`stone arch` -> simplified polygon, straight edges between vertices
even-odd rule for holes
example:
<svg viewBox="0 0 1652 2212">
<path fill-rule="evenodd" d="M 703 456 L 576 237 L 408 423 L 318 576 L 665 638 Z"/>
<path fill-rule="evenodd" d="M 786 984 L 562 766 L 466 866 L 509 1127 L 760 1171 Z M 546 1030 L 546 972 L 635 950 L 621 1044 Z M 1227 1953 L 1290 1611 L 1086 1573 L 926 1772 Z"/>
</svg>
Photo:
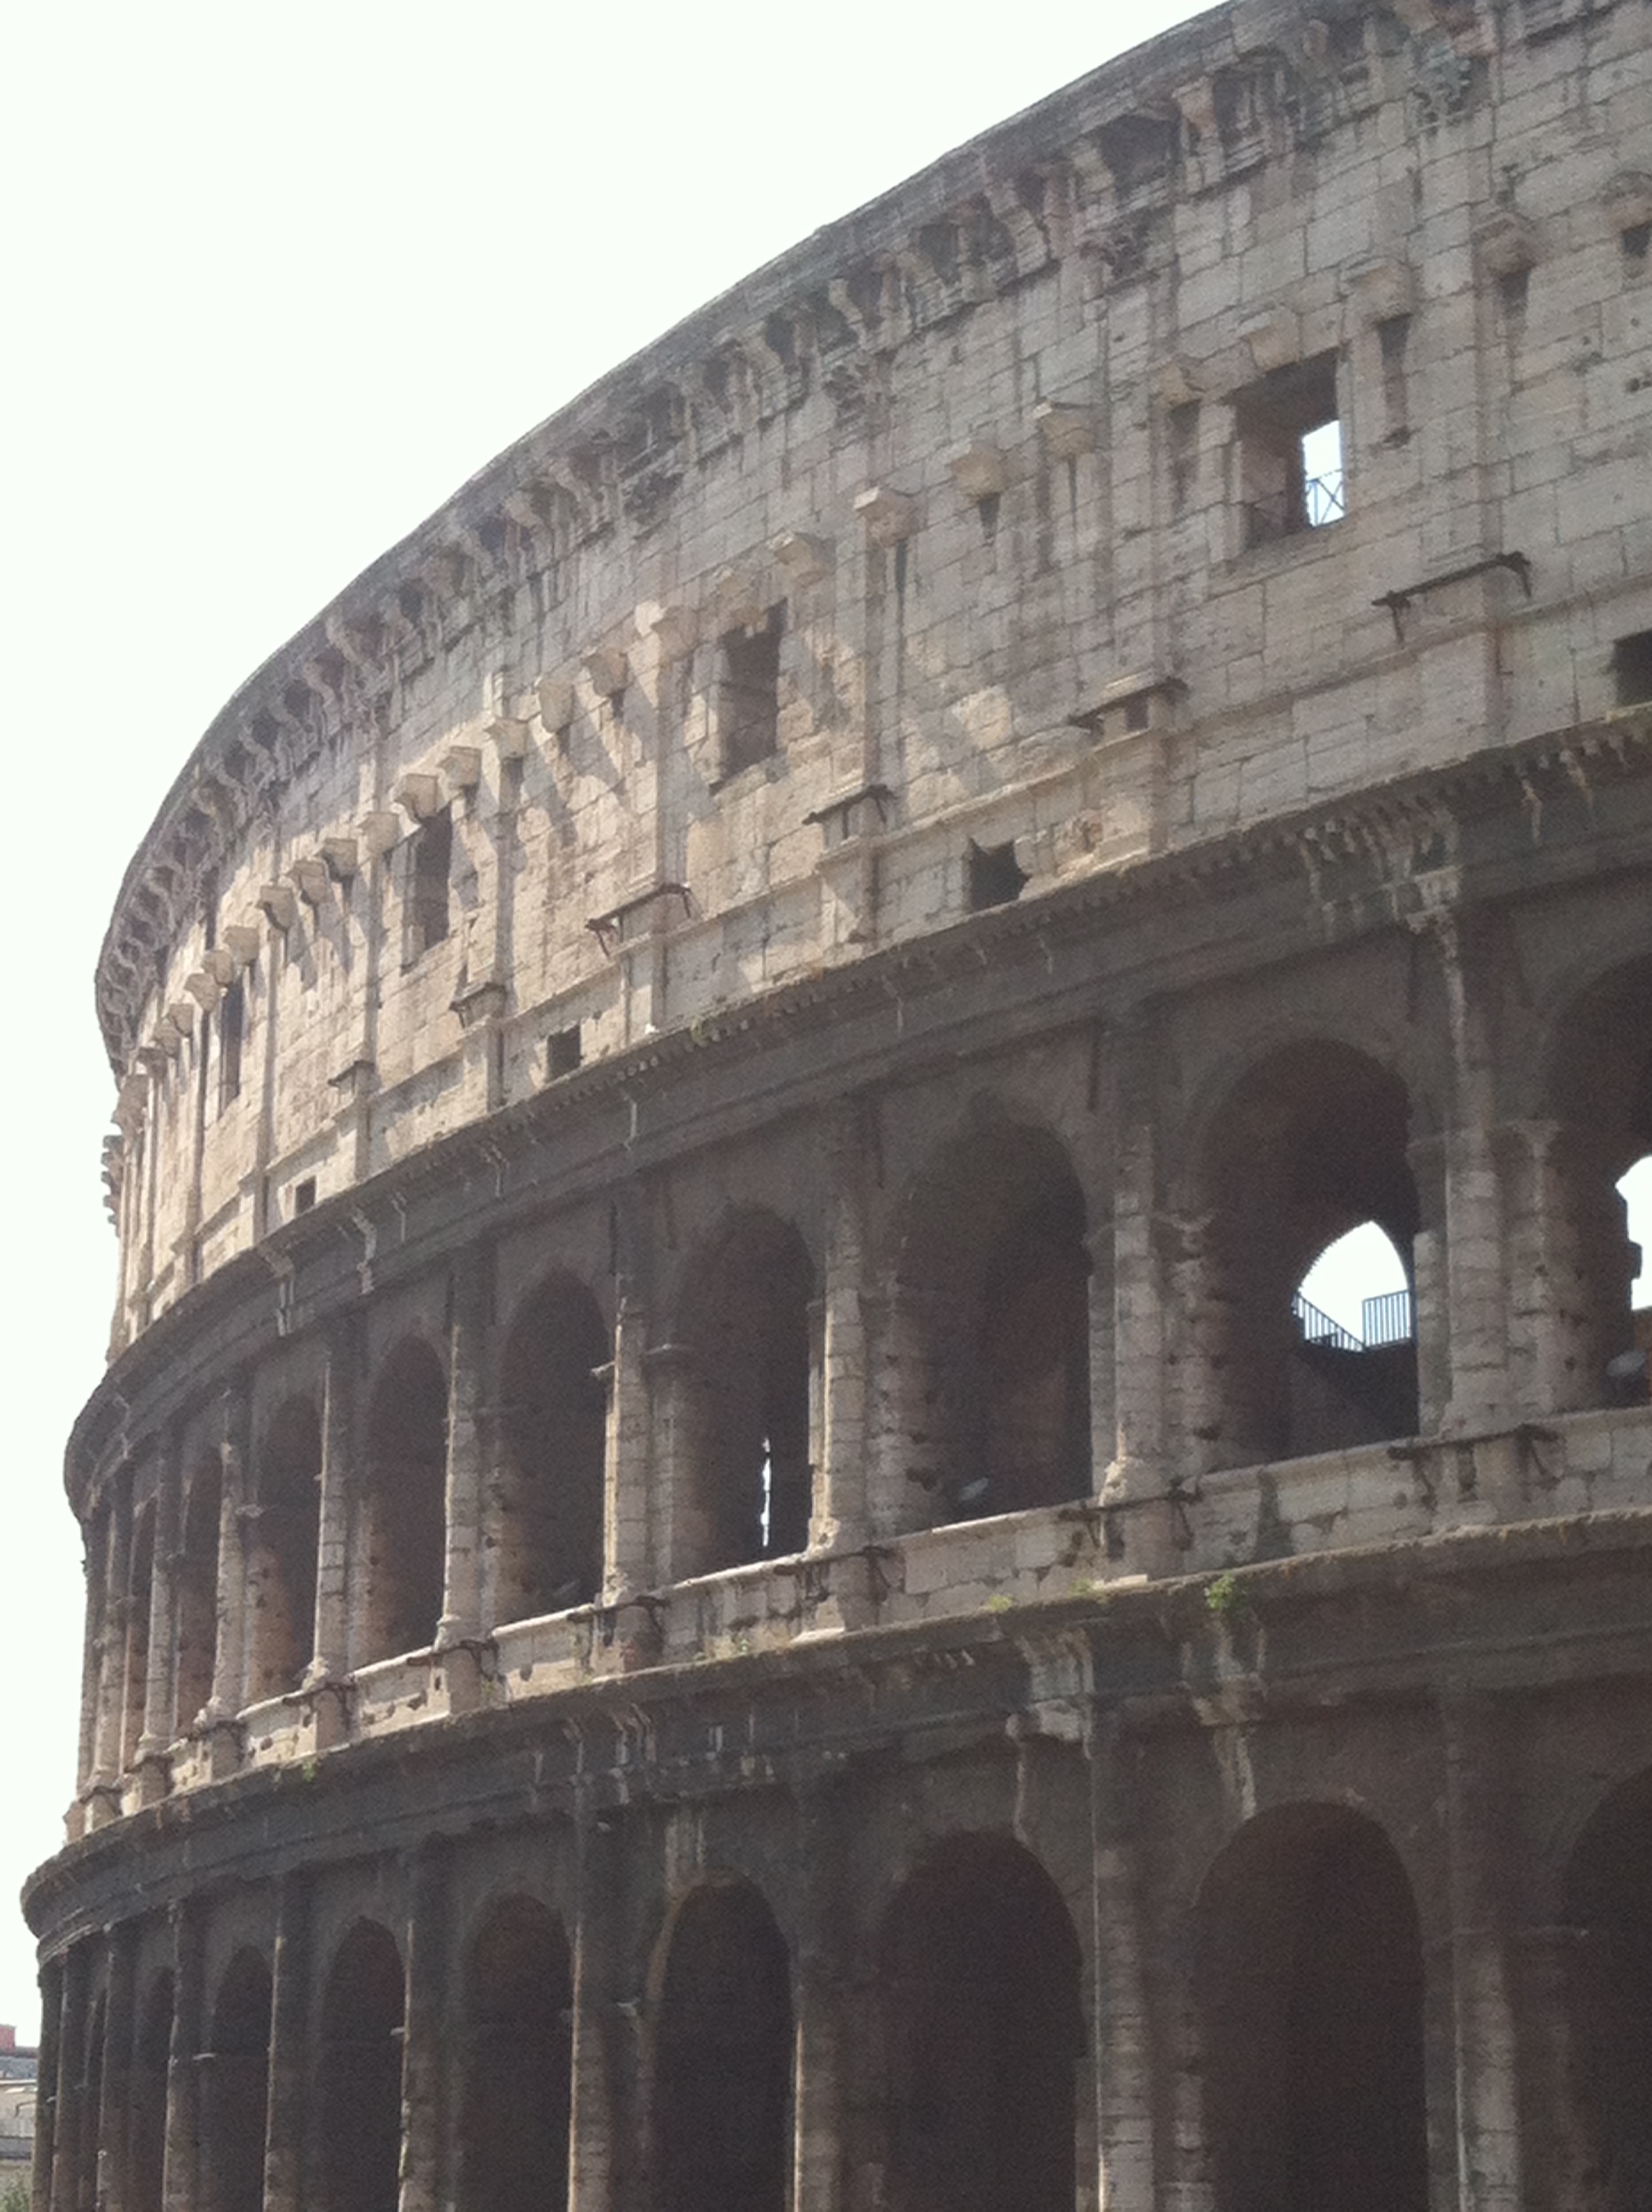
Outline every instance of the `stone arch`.
<svg viewBox="0 0 1652 2212">
<path fill-rule="evenodd" d="M 790 1963 L 785 1941 L 761 1892 L 747 1880 L 703 1882 L 680 1902 L 665 1940 L 653 2082 L 653 2198 L 658 2212 L 783 2212 L 790 2194 L 790 2143 L 795 2059 Z"/>
<path fill-rule="evenodd" d="M 316 1406 L 307 1396 L 293 1396 L 282 1402 L 260 1439 L 256 1462 L 256 1516 L 249 1553 L 247 1595 L 250 1619 L 249 1702 L 277 1696 L 297 1690 L 313 1651 L 319 1546 L 319 1485 L 322 1460 L 321 1424 Z"/>
<path fill-rule="evenodd" d="M 878 2047 L 888 2129 L 884 2149 L 891 2212 L 1072 2212 L 1077 2183 L 1078 2069 L 1084 2047 L 1079 1945 L 1069 1912 L 1050 1875 L 1029 1850 L 1008 1835 L 977 1832 L 951 1836 L 928 1852 L 899 1888 L 884 1918 L 878 1963 Z"/>
<path fill-rule="evenodd" d="M 572 2067 L 572 1975 L 568 1943 L 561 1921 L 535 1899 L 514 1893 L 490 1903 L 468 1948 L 464 1979 L 464 2034 L 458 2139 L 459 2212 L 555 2212 L 567 2202 Z"/>
<path fill-rule="evenodd" d="M 1091 1488 L 1087 1221 L 1084 1195 L 1065 1148 L 1050 1131 L 984 1113 L 934 1157 L 908 1190 L 900 1215 L 888 1326 L 913 1460 L 906 1472 L 928 1510 L 906 1517 L 939 1522 L 1064 1502 L 1088 1495 Z"/>
<path fill-rule="evenodd" d="M 167 2088 L 174 1998 L 173 1976 L 168 1969 L 155 1972 L 144 1995 L 138 2014 L 128 2098 L 127 2189 L 129 2212 L 161 2212 Z"/>
<path fill-rule="evenodd" d="M 270 1970 L 259 1951 L 244 1947 L 232 1956 L 220 1980 L 211 2014 L 209 2063 L 203 2069 L 197 2186 L 200 2212 L 259 2212 L 262 2206 L 272 1995 Z"/>
<path fill-rule="evenodd" d="M 679 1496 L 673 1500 L 672 1567 L 679 1577 L 802 1551 L 808 1540 L 812 1475 L 810 1456 L 813 1264 L 797 1227 L 765 1208 L 733 1209 L 689 1259 L 678 1308 L 684 1357 L 677 1382 L 684 1422 Z"/>
<path fill-rule="evenodd" d="M 1515 1277 L 1543 1302 L 1533 1395 L 1545 1411 L 1572 1410 L 1645 1394 L 1645 1344 L 1637 1345 L 1629 1291 L 1637 1270 L 1618 1182 L 1627 1169 L 1652 1152 L 1652 956 L 1643 956 L 1594 977 L 1567 1002 L 1553 1024 L 1546 1055 L 1534 1186 L 1525 1212 L 1538 1241 Z M 1638 1389 L 1614 1388 L 1639 1350 Z"/>
<path fill-rule="evenodd" d="M 176 1724 L 180 1734 L 188 1730 L 211 1698 L 216 1662 L 217 1628 L 217 1565 L 222 1503 L 222 1468 L 216 1455 L 205 1455 L 193 1466 L 185 1490 L 175 1589 L 176 1620 Z"/>
<path fill-rule="evenodd" d="M 1652 1768 L 1614 1789 L 1587 1824 L 1568 1860 L 1563 1918 L 1570 1933 L 1565 1996 L 1571 2063 L 1571 2098 L 1577 2122 L 1580 2171 L 1576 2177 L 1579 2212 L 1641 2212 L 1652 2198 Z"/>
<path fill-rule="evenodd" d="M 1256 1815 L 1228 1843 L 1206 1875 L 1197 1907 L 1195 1987 L 1200 2028 L 1205 2132 L 1214 2174 L 1217 2212 L 1427 2212 L 1428 2183 L 1424 2058 L 1424 1956 L 1415 1900 L 1405 1869 L 1384 1831 L 1370 1818 L 1330 1803 L 1302 1801 Z"/>
<path fill-rule="evenodd" d="M 363 1576 L 358 1663 L 369 1663 L 428 1646 L 434 1641 L 441 1616 L 445 1582 L 447 1391 L 441 1364 L 427 1341 L 410 1336 L 385 1360 L 370 1399 L 366 1432 L 366 1473 L 360 1504 L 360 1532 L 354 1565 Z"/>
<path fill-rule="evenodd" d="M 315 2094 L 321 2212 L 397 2212 L 402 2124 L 401 2054 L 405 2008 L 402 1959 L 393 1937 L 382 1924 L 363 1918 L 352 1923 L 334 1953 L 322 1995 L 316 2057 Z"/>
<path fill-rule="evenodd" d="M 529 1619 L 592 1601 L 602 1581 L 607 1393 L 599 1370 L 612 1357 L 608 1329 L 592 1292 L 570 1275 L 556 1273 L 540 1282 L 519 1307 L 506 1339 L 501 1359 L 500 1516 L 495 1614 L 502 1621 Z"/>
<path fill-rule="evenodd" d="M 1211 1467 L 1235 1466 L 1417 1433 L 1419 1421 L 1417 1346 L 1410 1341 L 1371 1352 L 1307 1344 L 1292 1308 L 1296 1290 L 1314 1259 L 1345 1231 L 1374 1221 L 1412 1273 L 1422 1211 L 1410 1160 L 1412 1101 L 1400 1075 L 1341 1039 L 1320 1036 L 1284 1042 L 1253 1061 L 1231 1085 L 1193 1139 L 1179 1246 L 1173 1257 L 1172 1307 L 1181 1339 L 1184 1427 Z"/>
</svg>

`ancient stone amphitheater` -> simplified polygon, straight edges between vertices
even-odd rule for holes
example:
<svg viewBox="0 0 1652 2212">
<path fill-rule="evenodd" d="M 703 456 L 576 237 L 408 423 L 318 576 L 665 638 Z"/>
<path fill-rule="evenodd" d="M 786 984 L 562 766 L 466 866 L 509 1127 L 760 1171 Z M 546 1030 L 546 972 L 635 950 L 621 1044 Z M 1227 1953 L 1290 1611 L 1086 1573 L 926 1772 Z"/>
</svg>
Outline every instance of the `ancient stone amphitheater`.
<svg viewBox="0 0 1652 2212">
<path fill-rule="evenodd" d="M 1652 10 L 1623 0 L 1233 0 L 1018 117 L 757 273 L 493 462 L 253 675 L 195 748 L 121 885 L 97 981 L 119 1103 L 106 1165 L 121 1251 L 112 1363 L 72 1436 L 67 1482 L 89 1559 L 81 1779 L 67 1846 L 28 1889 L 46 1976 L 39 2212 L 1646 2212 L 1652 2201 L 1652 1443 L 1619 1179 L 1652 1140 Z M 1335 1330 L 1300 1295 L 1315 1255 L 1365 1222 L 1393 1241 L 1410 1285 Z"/>
</svg>

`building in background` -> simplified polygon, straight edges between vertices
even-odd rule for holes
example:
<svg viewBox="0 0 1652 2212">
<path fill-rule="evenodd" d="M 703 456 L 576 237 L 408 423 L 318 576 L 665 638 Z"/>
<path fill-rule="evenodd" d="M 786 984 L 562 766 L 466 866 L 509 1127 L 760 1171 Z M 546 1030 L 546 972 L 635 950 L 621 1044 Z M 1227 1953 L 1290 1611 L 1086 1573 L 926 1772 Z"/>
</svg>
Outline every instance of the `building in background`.
<svg viewBox="0 0 1652 2212">
<path fill-rule="evenodd" d="M 70 1440 L 67 1483 L 90 1560 L 80 1783 L 66 1847 L 30 1884 L 46 1996 L 39 2212 L 1642 2212 L 1652 2200 L 1652 1444 L 1619 1179 L 1652 1147 L 1652 58 L 1633 0 L 1234 0 L 1017 118 L 756 274 L 497 459 L 253 675 L 192 751 L 120 888 L 97 980 L 118 1102 L 106 1166 L 121 1255 L 111 1364 Z M 1406 1288 L 1339 1333 L 1300 1293 L 1316 1255 L 1367 1223 L 1400 1255 Z"/>
</svg>

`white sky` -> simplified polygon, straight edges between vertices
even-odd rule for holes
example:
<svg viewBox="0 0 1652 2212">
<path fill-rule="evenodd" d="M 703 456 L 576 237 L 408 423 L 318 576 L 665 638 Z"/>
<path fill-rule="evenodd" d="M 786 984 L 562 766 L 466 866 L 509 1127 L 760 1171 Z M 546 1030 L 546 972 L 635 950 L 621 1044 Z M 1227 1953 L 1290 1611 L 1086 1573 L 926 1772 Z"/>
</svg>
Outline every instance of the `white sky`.
<svg viewBox="0 0 1652 2212">
<path fill-rule="evenodd" d="M 92 1012 L 91 971 L 120 872 L 171 780 L 216 709 L 258 663 L 489 458 L 619 361 L 758 264 L 1019 107 L 1197 10 L 1174 0 L 1047 0 L 1033 13 L 857 0 L 796 10 L 732 0 L 710 11 L 641 0 L 617 9 L 482 0 L 440 12 L 419 0 L 283 0 L 280 6 L 89 4 L 13 9 L 0 81 L 0 203 L 7 210 L 0 412 L 7 442 L 0 599 L 11 622 L 4 678 L 13 829 L 3 878 L 13 940 L 9 1078 L 0 1091 L 0 1159 L 10 1163 L 15 1249 L 3 1288 L 10 1443 L 3 1510 L 8 1662 L 0 1833 L 0 2019 L 36 2031 L 32 1942 L 9 1905 L 27 1870 L 56 1849 L 73 1778 L 81 1610 L 77 1537 L 58 1486 L 64 1437 L 100 1367 L 112 1289 L 112 1237 L 101 1215 L 98 1156 L 113 1097 Z"/>
<path fill-rule="evenodd" d="M 639 0 L 618 11 L 484 0 L 440 13 L 419 0 L 290 0 L 263 9 L 182 0 L 148 8 L 97 1 L 13 10 L 0 91 L 0 203 L 8 210 L 0 416 L 7 432 L 3 570 L 12 831 L 4 877 L 13 944 L 9 1079 L 0 1091 L 0 1159 L 11 1163 L 15 1246 L 3 1290 L 11 1443 L 3 1510 L 8 1661 L 0 1838 L 0 2019 L 36 2032 L 32 1942 L 9 1905 L 27 1869 L 56 1848 L 73 1778 L 81 1614 L 77 1537 L 58 1486 L 63 1439 L 101 1363 L 112 1285 L 112 1237 L 101 1215 L 98 1156 L 113 1097 L 92 1012 L 91 970 L 120 872 L 165 790 L 214 711 L 259 661 L 485 460 L 617 362 L 754 267 L 982 129 L 1197 9 L 1173 0 L 1047 0 L 1032 13 L 857 0 L 793 11 L 736 0 L 709 11 Z"/>
</svg>

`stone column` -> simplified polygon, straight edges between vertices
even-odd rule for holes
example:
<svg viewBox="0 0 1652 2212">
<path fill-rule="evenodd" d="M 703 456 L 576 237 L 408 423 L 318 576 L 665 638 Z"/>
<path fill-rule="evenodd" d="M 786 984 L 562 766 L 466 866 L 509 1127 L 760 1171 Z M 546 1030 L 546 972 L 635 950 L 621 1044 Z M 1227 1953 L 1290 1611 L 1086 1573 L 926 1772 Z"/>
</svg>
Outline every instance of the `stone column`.
<svg viewBox="0 0 1652 2212">
<path fill-rule="evenodd" d="M 608 2212 L 613 2199 L 615 2152 L 611 2106 L 610 2039 L 614 2033 L 613 1942 L 617 1842 L 616 1832 L 599 1827 L 583 1807 L 577 1828 L 572 1969 L 573 1978 L 570 2141 L 568 2212 Z"/>
<path fill-rule="evenodd" d="M 217 1571 L 217 1626 L 212 1695 L 204 1720 L 213 1779 L 235 1772 L 240 1757 L 238 1717 L 246 1701 L 246 1531 L 247 1507 L 249 1403 L 245 1389 L 238 1387 L 224 1394 L 220 1455 L 222 1473 Z"/>
<path fill-rule="evenodd" d="M 1114 1064 L 1116 1160 L 1113 1214 L 1113 1395 L 1115 1423 L 1112 1454 L 1099 1487 L 1103 1504 L 1121 1509 L 1108 1520 L 1108 1552 L 1136 1571 L 1169 1572 L 1176 1561 L 1170 1510 L 1160 1503 L 1170 1481 L 1166 1395 L 1168 1338 L 1165 1281 L 1160 1237 L 1154 1034 L 1145 1019 L 1139 1019 L 1116 1034 Z"/>
<path fill-rule="evenodd" d="M 349 1496 L 356 1457 L 356 1385 L 361 1346 L 353 1322 L 340 1321 L 327 1339 L 327 1370 L 320 1407 L 320 1492 L 316 1542 L 316 1650 L 307 1686 L 316 1693 L 316 1730 L 323 1727 L 323 1692 L 337 1711 L 341 1682 L 349 1670 Z"/>
<path fill-rule="evenodd" d="M 629 1291 L 622 1279 L 615 1323 L 613 1368 L 610 1383 L 604 1452 L 603 1603 L 611 1605 L 650 1583 L 649 1473 L 651 1449 L 651 1414 L 645 1354 L 650 1322 L 646 1304 Z"/>
<path fill-rule="evenodd" d="M 169 1748 L 177 1735 L 175 1590 L 179 1547 L 182 1479 L 179 1440 L 172 1439 L 161 1459 L 158 1478 L 143 1727 L 136 1753 L 140 1803 L 147 1805 L 161 1801 L 169 1787 Z"/>
<path fill-rule="evenodd" d="M 1114 1264 L 1115 1225 L 1110 1212 L 1086 1234 L 1084 1243 L 1091 1262 L 1086 1296 L 1091 1480 L 1092 1492 L 1100 1496 L 1116 1453 L 1118 1419 L 1115 1395 L 1117 1324 Z"/>
<path fill-rule="evenodd" d="M 90 1945 L 83 1941 L 69 1952 L 63 1963 L 49 2194 L 49 2212 L 79 2212 L 82 2190 L 80 2168 L 83 2154 L 82 2071 L 88 2023 Z"/>
<path fill-rule="evenodd" d="M 98 1660 L 98 1684 L 94 1747 L 88 1804 L 88 1824 L 94 1827 L 116 1816 L 120 1809 L 126 1680 L 126 1630 L 131 1610 L 128 1586 L 131 1560 L 132 1467 L 124 1466 L 114 1479 L 106 1525 L 106 1546 L 101 1571 L 104 1589 Z"/>
<path fill-rule="evenodd" d="M 59 2064 L 63 2041 L 60 2027 L 64 1994 L 64 1976 L 62 1963 L 55 1959 L 46 1961 L 40 1969 L 41 2034 L 38 2057 L 36 2120 L 32 2175 L 31 2212 L 51 2212 Z"/>
<path fill-rule="evenodd" d="M 291 1873 L 282 1880 L 279 1895 L 274 1960 L 264 2191 L 264 2212 L 303 2212 L 310 2054 L 309 2038 L 311 1956 L 310 1924 L 311 1883 L 307 1873 Z"/>
<path fill-rule="evenodd" d="M 125 2212 L 128 2200 L 130 2086 L 136 2028 L 136 1985 L 138 1924 L 131 1920 L 120 1923 L 109 1942 L 109 1974 L 106 2007 L 98 2133 L 96 2200 L 98 2212 Z"/>
<path fill-rule="evenodd" d="M 204 1908 L 197 1899 L 175 1908 L 173 1918 L 173 2009 L 168 2056 L 162 2194 L 163 2212 L 196 2212 L 200 2100 L 200 2054 L 203 2036 Z"/>
<path fill-rule="evenodd" d="M 100 1651 L 104 1632 L 107 1595 L 106 1575 L 107 1541 L 106 1528 L 100 1518 L 82 1531 L 82 1575 L 84 1591 L 82 1674 L 76 1792 L 66 1821 L 67 1840 L 79 1841 L 88 1824 L 90 1796 L 95 1758 Z"/>
<path fill-rule="evenodd" d="M 839 2212 L 844 2200 L 846 2070 L 843 1950 L 849 1918 L 842 1905 L 842 1816 L 834 1791 L 818 1789 L 799 1798 L 796 1805 L 798 1862 L 805 1873 L 793 1998 L 795 2039 L 793 2212 Z"/>
<path fill-rule="evenodd" d="M 450 1905 L 448 1848 L 440 1840 L 422 1847 L 411 1865 L 402 2090 L 402 2163 L 398 2212 L 435 2212 L 447 2202 L 448 2024 L 446 2017 Z"/>
<path fill-rule="evenodd" d="M 857 1550 L 867 1541 L 866 1471 L 868 1345 L 862 1297 L 866 1288 L 866 1173 L 874 1104 L 856 1100 L 840 1113 L 830 1132 L 828 1151 L 830 1193 L 823 1282 L 820 1378 L 820 1437 L 810 1539 L 811 1549 Z"/>
<path fill-rule="evenodd" d="M 700 1361 L 693 1345 L 673 1342 L 649 1346 L 644 1355 L 647 1377 L 652 1445 L 648 1473 L 650 1538 L 648 1580 L 658 1588 L 698 1572 L 704 1546 L 703 1520 L 695 1494 Z"/>
<path fill-rule="evenodd" d="M 474 1711 L 482 1695 L 483 1667 L 477 1646 L 482 1635 L 482 1574 L 483 1498 L 491 1424 L 487 1410 L 486 1379 L 491 1372 L 493 1347 L 494 1255 L 490 1246 L 466 1255 L 455 1271 L 450 1330 L 444 1601 L 434 1643 L 446 1680 L 450 1711 Z"/>
<path fill-rule="evenodd" d="M 1519 2124 L 1519 2081 L 1503 1906 L 1495 1871 L 1506 1830 L 1500 1782 L 1500 1753 L 1487 1700 L 1454 1685 L 1440 1701 L 1446 1772 L 1445 1810 L 1449 1881 L 1455 2136 L 1459 2212 L 1520 2212 L 1523 2199 Z M 1442 2098 L 1430 2101 L 1445 2110 Z"/>
<path fill-rule="evenodd" d="M 1093 1937 L 1096 1965 L 1094 2068 L 1099 2172 L 1096 2201 L 1109 2212 L 1153 2212 L 1156 2197 L 1153 2116 L 1153 2057 L 1144 1961 L 1136 1844 L 1138 1812 L 1130 1745 L 1115 1711 L 1096 1705 L 1090 1709 L 1087 1748 L 1090 1788 Z"/>
</svg>

